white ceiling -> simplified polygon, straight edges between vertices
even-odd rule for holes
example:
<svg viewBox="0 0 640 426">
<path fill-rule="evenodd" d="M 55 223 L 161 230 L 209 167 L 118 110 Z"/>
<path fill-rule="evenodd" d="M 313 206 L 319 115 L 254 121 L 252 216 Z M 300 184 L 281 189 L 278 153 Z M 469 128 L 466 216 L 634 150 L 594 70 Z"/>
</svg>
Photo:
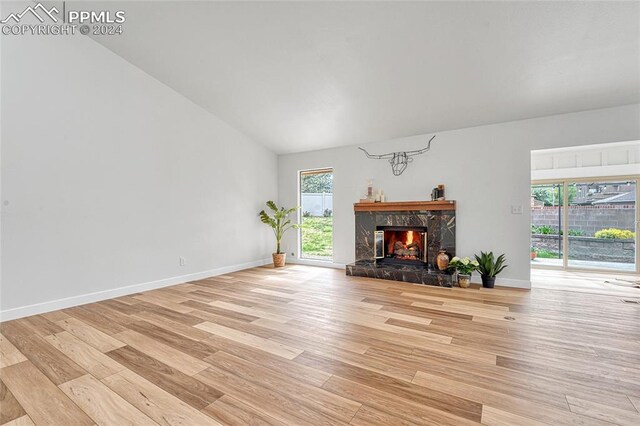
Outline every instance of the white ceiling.
<svg viewBox="0 0 640 426">
<path fill-rule="evenodd" d="M 280 154 L 361 143 L 498 122 L 640 102 L 640 2 L 432 2 L 253 3 L 179 2 L 109 2 L 107 8 L 126 10 L 125 35 L 100 37 L 99 42 L 241 131 Z"/>
</svg>

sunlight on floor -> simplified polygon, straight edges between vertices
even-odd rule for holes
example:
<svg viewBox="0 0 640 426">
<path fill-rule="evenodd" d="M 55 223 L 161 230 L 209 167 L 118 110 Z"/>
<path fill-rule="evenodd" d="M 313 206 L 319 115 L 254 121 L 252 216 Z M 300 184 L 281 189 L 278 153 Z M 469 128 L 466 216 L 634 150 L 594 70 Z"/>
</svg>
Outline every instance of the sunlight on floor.
<svg viewBox="0 0 640 426">
<path fill-rule="evenodd" d="M 597 293 L 624 296 L 640 297 L 640 275 L 625 274 L 613 272 L 599 272 L 548 270 L 538 269 L 532 269 L 531 274 L 532 288 L 593 293 Z"/>
</svg>

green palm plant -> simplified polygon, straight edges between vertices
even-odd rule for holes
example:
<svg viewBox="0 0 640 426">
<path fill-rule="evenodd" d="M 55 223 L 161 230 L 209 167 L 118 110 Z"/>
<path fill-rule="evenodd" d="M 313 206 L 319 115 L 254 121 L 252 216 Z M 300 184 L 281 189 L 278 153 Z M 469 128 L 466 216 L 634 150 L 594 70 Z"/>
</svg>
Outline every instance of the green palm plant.
<svg viewBox="0 0 640 426">
<path fill-rule="evenodd" d="M 493 252 L 488 252 L 486 253 L 481 251 L 480 256 L 476 255 L 475 254 L 475 258 L 479 265 L 478 265 L 477 269 L 480 274 L 489 277 L 494 277 L 509 265 L 504 264 L 505 258 L 505 254 L 502 254 L 495 259 Z"/>
<path fill-rule="evenodd" d="M 264 210 L 260 211 L 259 215 L 262 222 L 270 226 L 274 233 L 276 240 L 276 254 L 281 254 L 281 239 L 286 231 L 293 228 L 299 228 L 299 224 L 294 224 L 289 217 L 289 215 L 297 211 L 300 207 L 295 207 L 287 209 L 283 207 L 279 208 L 273 201 L 267 201 L 266 204 L 272 212 L 271 216 Z"/>
</svg>

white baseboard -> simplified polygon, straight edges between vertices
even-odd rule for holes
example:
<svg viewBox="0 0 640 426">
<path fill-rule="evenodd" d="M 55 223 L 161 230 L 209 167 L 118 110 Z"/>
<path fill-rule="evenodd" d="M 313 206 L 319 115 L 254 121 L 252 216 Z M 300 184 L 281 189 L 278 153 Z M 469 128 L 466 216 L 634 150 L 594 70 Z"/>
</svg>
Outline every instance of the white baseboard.
<svg viewBox="0 0 640 426">
<path fill-rule="evenodd" d="M 500 278 L 499 276 L 496 280 L 495 285 L 501 287 L 519 288 L 524 289 L 531 289 L 531 281 L 527 280 Z"/>
<path fill-rule="evenodd" d="M 292 258 L 287 258 L 287 263 L 291 264 L 295 264 L 311 266 L 339 269 L 346 269 L 346 264 L 332 262 L 332 261 L 315 260 Z"/>
<path fill-rule="evenodd" d="M 101 291 L 54 300 L 1 311 L 0 312 L 0 321 L 5 321 L 67 308 L 136 293 L 174 285 L 251 268 L 265 265 L 273 261 L 270 259 L 262 259 L 255 261 L 233 265 L 200 272 L 132 285 Z"/>
</svg>

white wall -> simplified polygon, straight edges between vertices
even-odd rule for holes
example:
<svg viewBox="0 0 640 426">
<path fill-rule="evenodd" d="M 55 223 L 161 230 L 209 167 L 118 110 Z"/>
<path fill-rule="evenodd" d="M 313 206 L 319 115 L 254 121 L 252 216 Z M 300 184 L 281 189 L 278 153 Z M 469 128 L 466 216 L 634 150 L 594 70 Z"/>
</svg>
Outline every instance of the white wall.
<svg viewBox="0 0 640 426">
<path fill-rule="evenodd" d="M 79 36 L 3 36 L 2 53 L 2 272 L 1 309 L 7 319 L 230 270 L 255 265 L 270 257 L 273 247 L 271 231 L 258 220 L 257 214 L 266 200 L 277 198 L 277 156 L 92 40 Z M 179 256 L 186 258 L 186 266 L 179 266 Z"/>
<path fill-rule="evenodd" d="M 445 184 L 447 198 L 457 200 L 457 251 L 459 255 L 469 256 L 482 250 L 506 253 L 509 266 L 498 278 L 498 284 L 525 287 L 530 286 L 529 246 L 530 234 L 530 166 L 531 150 L 558 147 L 640 139 L 640 105 L 626 106 L 442 132 L 438 132 L 430 151 L 414 160 L 400 177 L 393 176 L 389 164 L 383 160 L 369 160 L 355 146 L 279 156 L 279 202 L 287 206 L 297 204 L 297 171 L 323 167 L 334 167 L 334 262 L 342 264 L 354 261 L 354 223 L 353 204 L 364 194 L 368 178 L 374 178 L 374 187 L 384 189 L 389 201 L 420 200 L 429 199 L 431 188 L 440 183 Z M 429 134 L 364 145 L 370 153 L 379 154 L 395 151 L 418 149 L 424 146 Z M 298 255 L 297 235 L 290 233 L 283 244 L 287 251 Z M 523 205 L 523 215 L 511 214 L 511 205 Z"/>
</svg>

